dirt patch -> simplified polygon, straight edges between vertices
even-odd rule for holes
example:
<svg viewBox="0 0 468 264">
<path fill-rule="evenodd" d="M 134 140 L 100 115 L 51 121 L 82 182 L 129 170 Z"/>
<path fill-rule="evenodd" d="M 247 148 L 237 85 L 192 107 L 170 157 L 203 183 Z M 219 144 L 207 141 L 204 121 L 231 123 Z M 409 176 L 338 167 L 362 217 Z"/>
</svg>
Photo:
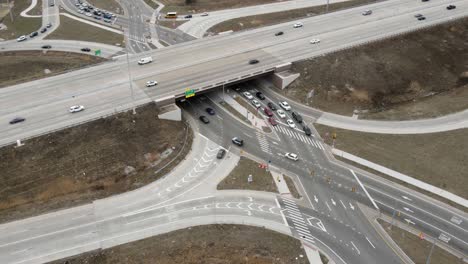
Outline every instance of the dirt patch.
<svg viewBox="0 0 468 264">
<path fill-rule="evenodd" d="M 243 17 L 225 21 L 216 25 L 209 29 L 207 34 L 215 34 L 231 30 L 236 31 L 251 29 L 285 22 L 299 19 L 303 17 L 309 17 L 326 13 L 326 5 L 321 5 L 312 7 L 272 13 L 251 16 Z M 329 7 L 329 12 L 344 9 L 361 5 L 374 3 L 379 1 L 373 0 L 351 0 L 346 2 L 330 4 Z"/>
<path fill-rule="evenodd" d="M 294 182 L 291 177 L 284 175 L 283 176 L 283 177 L 286 183 L 291 194 L 294 198 L 298 199 L 302 198 L 302 197 L 298 191 Z"/>
<path fill-rule="evenodd" d="M 42 7 L 43 1 L 41 0 L 37 0 L 37 2 L 36 6 L 27 13 L 29 15 L 42 15 Z"/>
<path fill-rule="evenodd" d="M 95 7 L 96 7 L 102 10 L 104 10 L 117 14 L 124 14 L 122 6 L 115 0 L 88 0 L 86 1 Z"/>
<path fill-rule="evenodd" d="M 432 241 L 423 240 L 414 234 L 400 228 L 396 226 L 392 226 L 388 223 L 379 219 L 378 221 L 399 247 L 405 252 L 407 256 L 417 264 L 425 264 L 431 250 L 432 245 Z M 435 246 L 431 256 L 431 263 L 447 263 L 460 264 L 464 263 L 462 259 L 459 259 L 455 256 L 437 246 L 437 243 L 444 243 L 442 242 L 436 242 L 436 246 Z"/>
<path fill-rule="evenodd" d="M 248 6 L 258 5 L 279 2 L 285 1 L 283 0 L 238 0 L 234 1 L 230 0 L 215 0 L 217 1 L 209 0 L 195 0 L 189 1 L 185 0 L 160 0 L 166 6 L 162 9 L 164 13 L 170 12 L 189 13 L 197 13 L 228 9 L 237 8 Z M 185 4 L 190 1 L 191 3 Z"/>
<path fill-rule="evenodd" d="M 245 157 L 241 157 L 238 164 L 230 174 L 218 184 L 217 188 L 218 190 L 233 189 L 239 189 L 252 190 L 272 192 L 278 193 L 276 185 L 270 172 L 265 169 L 260 167 L 261 164 L 258 163 Z M 249 183 L 248 180 L 249 175 L 252 175 L 252 179 L 253 181 Z"/>
<path fill-rule="evenodd" d="M 0 52 L 0 88 L 45 77 L 48 76 L 55 75 L 106 61 L 106 59 L 88 55 L 75 53 L 52 51 L 17 51 L 13 52 Z M 50 73 L 46 74 L 45 70 L 49 69 Z"/>
<path fill-rule="evenodd" d="M 22 11 L 29 7 L 30 1 L 21 0 L 16 0 L 10 12 L 13 14 L 13 21 L 12 21 L 9 13 L 2 18 L 0 18 L 0 23 L 4 23 L 7 28 L 6 30 L 0 30 L 0 39 L 10 40 L 11 39 L 15 39 L 22 35 L 28 35 L 32 32 L 39 30 L 41 26 L 42 20 L 41 18 L 29 18 L 21 17 L 20 14 Z"/>
<path fill-rule="evenodd" d="M 145 3 L 149 6 L 154 9 L 157 9 L 159 6 L 157 3 L 152 0 L 144 0 Z"/>
<path fill-rule="evenodd" d="M 326 133 L 330 134 L 335 133 L 338 135 L 335 143 L 336 148 L 410 176 L 468 199 L 468 184 L 466 174 L 468 166 L 468 129 L 463 129 L 440 133 L 409 135 L 396 135 L 365 133 L 333 128 L 321 125 L 315 124 L 315 127 L 327 144 L 331 144 L 331 138 L 326 136 Z"/>
<path fill-rule="evenodd" d="M 208 225 L 188 228 L 122 245 L 99 251 L 92 252 L 50 263 L 52 264 L 66 263 L 71 264 L 85 263 L 90 264 L 112 263 L 141 264 L 151 263 L 164 264 L 215 263 L 222 264 L 233 263 L 264 264 L 268 263 L 283 264 L 288 264 L 292 263 L 303 264 L 309 263 L 300 241 L 292 237 L 262 228 L 238 225 Z"/>
<path fill-rule="evenodd" d="M 325 111 L 346 115 L 351 115 L 355 109 L 368 113 L 360 116 L 366 118 L 393 119 L 410 119 L 444 114 L 459 111 L 467 107 L 466 101 L 457 97 L 461 94 L 466 98 L 468 86 L 468 50 L 466 46 L 468 39 L 467 29 L 468 25 L 468 18 L 460 20 L 356 48 L 298 62 L 293 64 L 292 70 L 302 75 L 285 90 L 279 92 L 303 103 L 308 100 L 310 105 Z M 313 90 L 313 96 L 308 99 L 306 95 Z M 440 107 L 434 111 L 434 105 Z M 417 106 L 412 104 L 419 102 Z"/>
<path fill-rule="evenodd" d="M 175 29 L 181 25 L 187 22 L 187 20 L 159 20 L 158 23 L 161 26 L 168 28 Z"/>
<path fill-rule="evenodd" d="M 111 45 L 124 46 L 124 38 L 123 34 L 119 34 L 83 23 L 65 16 L 61 15 L 60 18 L 60 26 L 56 30 L 46 37 L 46 39 L 52 39 L 73 40 L 86 41 L 102 43 Z"/>
<path fill-rule="evenodd" d="M 219 103 L 224 109 L 228 111 L 239 119 L 246 123 L 246 124 L 250 125 L 250 123 L 247 118 L 240 113 L 230 105 L 224 102 L 219 102 Z"/>
<path fill-rule="evenodd" d="M 190 149 L 192 138 L 191 128 L 183 122 L 161 120 L 157 118 L 158 111 L 155 105 L 151 104 L 138 109 L 136 116 L 129 112 L 120 114 L 29 140 L 20 149 L 9 146 L 0 149 L 0 169 L 1 173 L 0 190 L 0 222 L 27 217 L 55 210 L 87 203 L 101 198 L 135 189 L 158 179 L 167 173 L 183 159 Z"/>
</svg>

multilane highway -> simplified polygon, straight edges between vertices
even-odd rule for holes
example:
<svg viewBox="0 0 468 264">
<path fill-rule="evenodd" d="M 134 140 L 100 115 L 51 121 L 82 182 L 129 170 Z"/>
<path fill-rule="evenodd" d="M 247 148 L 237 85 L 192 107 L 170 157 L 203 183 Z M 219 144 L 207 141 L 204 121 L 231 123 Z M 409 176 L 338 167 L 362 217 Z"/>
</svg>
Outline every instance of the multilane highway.
<svg viewBox="0 0 468 264">
<path fill-rule="evenodd" d="M 466 16 L 467 1 L 451 1 L 459 7 L 450 11 L 445 10 L 446 1 L 432 1 L 425 3 L 417 1 L 391 0 L 368 6 L 375 12 L 369 16 L 361 16 L 362 7 L 350 9 L 302 20 L 304 27 L 293 29 L 292 22 L 225 36 L 217 36 L 180 44 L 147 53 L 153 57 L 154 62 L 148 65 L 139 66 L 135 63 L 140 57 L 132 57 L 130 61 L 130 70 L 133 82 L 133 97 L 129 85 L 127 64 L 124 57 L 103 65 L 62 75 L 5 88 L 0 90 L 0 124 L 1 144 L 13 142 L 17 139 L 28 137 L 108 114 L 139 104 L 166 97 L 181 94 L 187 88 L 199 89 L 251 74 L 271 69 L 280 64 L 316 56 L 373 40 Z M 66 111 L 69 105 L 82 104 L 88 109 L 81 114 L 72 116 Z M 16 116 L 26 117 L 26 122 L 12 126 L 7 122 Z M 147 88 L 143 84 L 149 80 L 156 80 L 160 83 L 157 87 Z M 415 13 L 424 13 L 428 20 L 421 22 L 414 18 Z M 311 38 L 321 38 L 321 43 L 317 45 L 308 44 Z M 253 65 L 246 63 L 253 58 L 259 59 L 260 63 Z M 277 31 L 284 31 L 284 36 L 274 36 Z"/>
</svg>

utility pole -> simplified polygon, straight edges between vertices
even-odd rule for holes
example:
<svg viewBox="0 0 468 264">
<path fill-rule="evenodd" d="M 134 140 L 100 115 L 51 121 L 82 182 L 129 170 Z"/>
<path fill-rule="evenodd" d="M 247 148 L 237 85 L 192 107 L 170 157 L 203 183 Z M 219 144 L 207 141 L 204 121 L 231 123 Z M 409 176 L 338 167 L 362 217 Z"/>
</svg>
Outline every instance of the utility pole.
<svg viewBox="0 0 468 264">
<path fill-rule="evenodd" d="M 431 257 L 435 244 L 436 241 L 434 237 L 433 239 L 433 243 L 430 251 L 426 261 L 426 264 L 430 264 L 430 261 Z"/>
<path fill-rule="evenodd" d="M 328 13 L 329 9 L 329 0 L 327 0 L 326 9 L 326 13 Z"/>
<path fill-rule="evenodd" d="M 10 0 L 7 0 L 7 3 L 10 16 L 11 20 L 12 23 L 14 20 L 13 15 L 11 11 L 11 7 L 9 1 Z"/>
<path fill-rule="evenodd" d="M 128 71 L 129 82 L 131 94 L 132 102 L 132 111 L 134 115 L 136 114 L 135 103 L 133 87 L 132 82 L 131 71 L 129 59 L 129 53 L 128 46 L 126 46 L 126 55 Z M 129 42 L 130 37 L 128 34 L 128 39 L 127 44 L 130 44 L 130 40 Z"/>
</svg>

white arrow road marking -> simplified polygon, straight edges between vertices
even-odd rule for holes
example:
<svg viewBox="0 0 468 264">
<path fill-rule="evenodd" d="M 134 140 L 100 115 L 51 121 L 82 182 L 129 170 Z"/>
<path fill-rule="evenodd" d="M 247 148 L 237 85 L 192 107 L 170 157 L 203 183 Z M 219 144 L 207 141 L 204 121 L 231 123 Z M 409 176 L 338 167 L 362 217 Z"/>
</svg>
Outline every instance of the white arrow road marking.
<svg viewBox="0 0 468 264">
<path fill-rule="evenodd" d="M 358 254 L 359 255 L 360 255 L 360 251 L 359 250 L 353 242 L 352 240 L 351 243 L 356 250 Z"/>
<path fill-rule="evenodd" d="M 375 249 L 375 247 L 371 242 L 367 236 L 366 239 L 373 248 Z"/>
<path fill-rule="evenodd" d="M 174 186 L 177 188 L 183 187 L 178 185 L 179 183 L 178 181 Z"/>
<path fill-rule="evenodd" d="M 243 209 L 243 208 L 239 206 L 243 203 L 242 202 L 238 202 L 240 203 L 237 203 L 237 208 L 242 209 Z"/>
<path fill-rule="evenodd" d="M 343 202 L 342 201 L 341 199 L 340 202 L 346 211 L 347 208 Z"/>
<path fill-rule="evenodd" d="M 251 207 L 253 204 L 254 203 L 250 203 L 247 207 L 249 210 L 253 210 Z"/>
<path fill-rule="evenodd" d="M 407 218 L 403 219 L 409 224 L 415 225 L 415 222 L 414 222 L 409 219 L 405 219 Z"/>
<path fill-rule="evenodd" d="M 318 203 L 318 199 L 314 194 L 314 199 L 316 203 Z"/>
<path fill-rule="evenodd" d="M 336 206 L 336 202 L 331 198 L 331 201 L 334 206 Z"/>
<path fill-rule="evenodd" d="M 410 201 L 412 201 L 412 199 L 410 199 L 410 198 L 406 196 L 402 196 L 403 199 Z"/>
<path fill-rule="evenodd" d="M 249 201 L 252 202 L 253 200 L 253 198 L 252 197 L 248 197 Z"/>
<path fill-rule="evenodd" d="M 185 180 L 185 176 L 186 177 L 185 175 L 182 179 L 182 182 L 187 183 L 185 182 L 189 182 Z"/>
<path fill-rule="evenodd" d="M 171 190 L 169 186 L 168 188 L 166 188 L 167 193 L 168 192 L 171 192 Z"/>
<path fill-rule="evenodd" d="M 244 210 L 247 212 L 248 216 L 251 216 L 252 215 L 250 211 L 251 210 Z"/>
<path fill-rule="evenodd" d="M 350 208 L 353 210 L 354 210 L 354 206 L 350 203 L 349 204 Z"/>
<path fill-rule="evenodd" d="M 413 213 L 415 212 L 410 209 L 406 207 L 403 207 L 404 210 L 411 213 Z"/>
<path fill-rule="evenodd" d="M 329 210 L 330 212 L 331 210 L 331 209 L 327 202 L 327 200 L 325 203 Z"/>
</svg>

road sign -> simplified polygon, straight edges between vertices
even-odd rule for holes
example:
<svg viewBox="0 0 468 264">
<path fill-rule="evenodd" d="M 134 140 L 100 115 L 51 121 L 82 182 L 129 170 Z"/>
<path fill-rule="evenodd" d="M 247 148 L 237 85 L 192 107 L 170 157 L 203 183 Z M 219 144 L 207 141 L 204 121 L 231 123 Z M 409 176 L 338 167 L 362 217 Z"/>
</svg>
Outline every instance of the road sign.
<svg viewBox="0 0 468 264">
<path fill-rule="evenodd" d="M 248 183 L 251 183 L 253 180 L 253 176 L 250 174 L 248 177 Z"/>
<path fill-rule="evenodd" d="M 195 90 L 193 89 L 186 89 L 185 92 L 185 98 L 189 98 L 195 96 Z"/>
<path fill-rule="evenodd" d="M 95 56 L 100 56 L 101 54 L 101 50 L 99 49 L 95 51 Z"/>
</svg>

